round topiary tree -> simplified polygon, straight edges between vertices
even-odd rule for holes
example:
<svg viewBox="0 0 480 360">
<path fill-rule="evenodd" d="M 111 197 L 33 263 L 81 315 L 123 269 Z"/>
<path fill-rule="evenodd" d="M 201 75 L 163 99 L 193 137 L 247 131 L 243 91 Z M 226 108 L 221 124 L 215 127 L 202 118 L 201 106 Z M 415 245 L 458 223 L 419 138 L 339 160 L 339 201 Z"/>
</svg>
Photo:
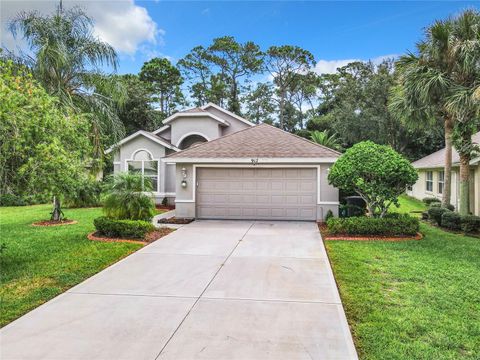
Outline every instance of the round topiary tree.
<svg viewBox="0 0 480 360">
<path fill-rule="evenodd" d="M 392 203 L 398 206 L 398 196 L 402 194 L 408 186 L 414 185 L 418 178 L 418 174 L 407 159 L 388 146 L 376 144 L 370 141 L 365 141 L 356 144 L 345 152 L 335 163 L 331 168 L 328 177 L 329 183 L 334 186 L 343 190 L 356 192 L 366 203 L 369 216 L 384 217 Z"/>
</svg>

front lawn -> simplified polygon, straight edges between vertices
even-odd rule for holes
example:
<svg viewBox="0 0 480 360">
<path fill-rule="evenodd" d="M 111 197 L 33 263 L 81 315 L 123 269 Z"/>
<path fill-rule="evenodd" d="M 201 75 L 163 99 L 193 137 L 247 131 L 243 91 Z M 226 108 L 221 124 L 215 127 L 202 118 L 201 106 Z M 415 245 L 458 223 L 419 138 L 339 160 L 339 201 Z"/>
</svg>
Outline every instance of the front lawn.
<svg viewBox="0 0 480 360">
<path fill-rule="evenodd" d="M 361 359 L 479 359 L 480 348 L 480 239 L 450 233 L 423 223 L 420 231 L 426 236 L 421 241 L 394 242 L 370 241 L 365 242 L 345 241 L 327 241 L 326 245 L 359 355 Z M 397 211 L 406 212 L 422 209 L 422 203 L 410 198 L 402 197 L 401 206 Z"/>
<path fill-rule="evenodd" d="M 30 223 L 49 218 L 50 205 L 38 205 L 25 207 L 6 207 L 0 208 L 0 221 L 1 243 L 6 243 L 6 248 L 1 257 L 0 299 L 1 297 L 0 326 L 3 326 L 50 299 L 63 292 L 141 247 L 139 244 L 123 243 L 105 243 L 86 240 L 87 233 L 94 231 L 93 219 L 102 213 L 100 208 L 86 209 L 65 209 L 65 215 L 70 219 L 78 220 L 78 224 L 52 227 L 33 227 Z"/>
</svg>

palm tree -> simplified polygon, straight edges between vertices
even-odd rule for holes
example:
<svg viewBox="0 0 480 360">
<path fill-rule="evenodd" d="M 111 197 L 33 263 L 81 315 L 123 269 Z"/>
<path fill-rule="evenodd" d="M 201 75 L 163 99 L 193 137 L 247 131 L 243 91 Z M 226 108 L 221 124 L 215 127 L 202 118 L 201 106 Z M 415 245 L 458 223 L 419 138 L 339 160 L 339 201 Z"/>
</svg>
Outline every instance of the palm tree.
<svg viewBox="0 0 480 360">
<path fill-rule="evenodd" d="M 339 140 L 336 135 L 337 134 L 329 134 L 328 130 L 320 131 L 316 130 L 310 132 L 310 140 L 316 143 L 336 150 L 341 150 L 341 146 Z"/>
<path fill-rule="evenodd" d="M 476 88 L 475 81 L 478 81 L 479 52 L 480 54 L 478 12 L 469 9 L 456 18 L 437 21 L 425 31 L 425 39 L 417 44 L 417 54 L 411 53 L 400 58 L 397 62 L 397 67 L 399 71 L 399 85 L 395 90 L 392 108 L 404 109 L 411 121 L 429 121 L 433 118 L 440 118 L 444 121 L 445 139 L 445 183 L 442 203 L 445 207 L 450 203 L 451 191 L 451 181 L 452 149 L 454 134 L 457 124 L 470 123 L 475 120 L 475 99 L 473 93 Z M 461 193 L 461 213 L 468 213 L 468 175 L 461 171 L 461 182 L 467 186 Z"/>
<path fill-rule="evenodd" d="M 102 68 L 111 66 L 116 71 L 117 63 L 117 56 L 115 50 L 108 44 L 95 37 L 92 32 L 92 21 L 79 7 L 64 11 L 60 8 L 55 14 L 45 16 L 33 11 L 19 13 L 10 23 L 10 29 L 15 37 L 21 34 L 29 45 L 30 53 L 21 53 L 19 60 L 29 67 L 35 79 L 52 95 L 57 96 L 62 105 L 72 108 L 79 112 L 87 113 L 91 121 L 92 142 L 94 146 L 94 156 L 102 157 L 102 135 L 109 134 L 114 142 L 124 136 L 124 129 L 116 113 L 115 105 L 122 100 L 124 92 L 119 82 L 114 83 L 103 73 Z"/>
</svg>

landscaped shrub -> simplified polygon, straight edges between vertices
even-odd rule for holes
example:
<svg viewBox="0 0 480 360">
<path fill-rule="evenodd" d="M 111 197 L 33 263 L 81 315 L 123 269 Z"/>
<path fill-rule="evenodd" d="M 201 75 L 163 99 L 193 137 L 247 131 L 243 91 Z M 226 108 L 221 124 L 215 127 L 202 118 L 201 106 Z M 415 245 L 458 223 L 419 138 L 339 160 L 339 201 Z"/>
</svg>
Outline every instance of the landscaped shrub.
<svg viewBox="0 0 480 360">
<path fill-rule="evenodd" d="M 433 203 L 440 203 L 441 201 L 440 199 L 433 197 L 426 197 L 421 200 L 427 205 L 431 205 Z"/>
<path fill-rule="evenodd" d="M 107 184 L 107 189 L 103 207 L 104 212 L 107 217 L 115 219 L 143 220 L 147 221 L 151 219 L 154 214 L 155 206 L 150 192 L 152 188 L 152 184 L 141 177 L 140 175 L 128 173 L 119 173 L 112 177 Z"/>
<path fill-rule="evenodd" d="M 430 207 L 428 210 L 428 214 L 430 219 L 434 220 L 437 224 L 437 225 L 441 226 L 442 224 L 442 217 L 443 213 L 448 212 L 450 212 L 451 211 L 447 209 L 442 207 Z"/>
<path fill-rule="evenodd" d="M 4 195 L 0 195 L 0 206 L 24 206 L 29 205 L 29 202 L 24 198 L 20 196 L 12 194 L 2 194 Z"/>
<path fill-rule="evenodd" d="M 65 197 L 65 205 L 72 208 L 95 207 L 100 205 L 100 201 L 101 187 L 102 183 L 94 179 L 86 178 L 80 180 L 78 184 L 68 192 Z"/>
<path fill-rule="evenodd" d="M 437 207 L 442 207 L 442 206 L 441 202 L 433 202 L 429 204 L 429 207 L 435 207 L 439 208 Z"/>
<path fill-rule="evenodd" d="M 325 216 L 325 222 L 327 222 L 330 218 L 334 218 L 334 215 L 332 211 L 330 210 L 328 210 Z"/>
<path fill-rule="evenodd" d="M 457 213 L 452 211 L 447 211 L 442 214 L 441 221 L 441 226 L 452 230 L 460 230 L 461 226 L 461 218 L 460 214 Z"/>
<path fill-rule="evenodd" d="M 461 226 L 462 230 L 466 233 L 470 233 L 480 231 L 480 218 L 479 216 L 471 215 L 461 216 Z"/>
<path fill-rule="evenodd" d="M 99 234 L 108 237 L 115 238 L 138 239 L 143 239 L 148 232 L 155 230 L 155 227 L 150 222 L 138 220 L 118 220 L 112 219 L 102 216 L 94 219 L 94 225 L 96 229 Z"/>
<path fill-rule="evenodd" d="M 423 211 L 421 215 L 422 220 L 428 220 L 429 218 L 429 216 L 428 211 Z"/>
<path fill-rule="evenodd" d="M 332 218 L 327 221 L 327 225 L 329 232 L 333 235 L 341 234 L 348 235 L 364 235 L 385 236 L 416 235 L 419 230 L 419 221 L 418 219 L 407 214 L 399 214 L 382 218 L 362 217 L 338 218 Z"/>
<path fill-rule="evenodd" d="M 387 213 L 390 204 L 398 205 L 398 198 L 405 190 L 409 186 L 414 185 L 418 178 L 417 172 L 406 158 L 397 152 L 390 146 L 380 145 L 374 143 L 370 141 L 364 141 L 356 144 L 346 151 L 333 165 L 330 169 L 328 180 L 330 184 L 345 191 L 353 191 L 362 197 L 366 202 L 369 216 L 382 217 Z"/>
<path fill-rule="evenodd" d="M 455 206 L 451 204 L 448 204 L 444 206 L 446 208 L 451 211 L 454 211 L 455 210 Z"/>
</svg>

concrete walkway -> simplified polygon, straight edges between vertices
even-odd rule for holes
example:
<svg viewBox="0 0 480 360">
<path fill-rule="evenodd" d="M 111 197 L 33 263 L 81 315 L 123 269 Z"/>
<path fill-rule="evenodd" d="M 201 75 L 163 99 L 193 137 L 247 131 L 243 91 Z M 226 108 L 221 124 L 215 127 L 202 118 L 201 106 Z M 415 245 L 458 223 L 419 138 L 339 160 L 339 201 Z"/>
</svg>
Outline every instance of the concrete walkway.
<svg viewBox="0 0 480 360">
<path fill-rule="evenodd" d="M 153 243 L 29 313 L 0 330 L 0 359 L 275 359 L 357 359 L 355 350 L 328 260 L 315 223 L 296 222 L 234 221 L 196 221 Z"/>
</svg>

